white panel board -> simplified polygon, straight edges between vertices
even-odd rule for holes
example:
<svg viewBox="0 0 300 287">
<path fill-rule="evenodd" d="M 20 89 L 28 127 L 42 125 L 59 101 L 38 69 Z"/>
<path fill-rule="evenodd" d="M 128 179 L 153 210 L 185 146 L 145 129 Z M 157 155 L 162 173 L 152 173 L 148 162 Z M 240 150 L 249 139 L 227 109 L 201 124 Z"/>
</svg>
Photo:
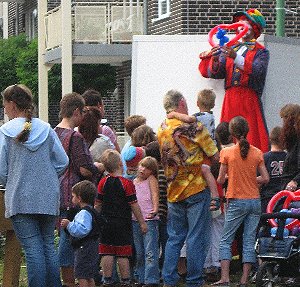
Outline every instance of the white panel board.
<svg viewBox="0 0 300 287">
<path fill-rule="evenodd" d="M 165 117 L 165 113 L 162 102 L 164 94 L 171 89 L 176 89 L 182 92 L 188 101 L 189 115 L 198 111 L 196 100 L 198 91 L 204 88 L 213 88 L 217 94 L 216 104 L 214 111 L 217 124 L 219 121 L 224 92 L 224 84 L 223 80 L 206 79 L 201 76 L 198 70 L 199 58 L 199 52 L 210 49 L 206 35 L 148 35 L 144 36 L 133 36 L 133 43 L 132 70 L 131 114 L 140 114 L 145 116 L 149 125 L 156 130 Z"/>
<path fill-rule="evenodd" d="M 280 109 L 285 105 L 289 103 L 295 103 L 300 104 L 300 79 L 300 39 L 294 38 L 281 38 L 265 35 L 265 44 L 270 53 L 270 59 L 265 87 L 263 95 L 263 103 L 265 115 L 269 130 L 278 125 L 282 126 L 282 121 L 279 115 Z"/>
</svg>

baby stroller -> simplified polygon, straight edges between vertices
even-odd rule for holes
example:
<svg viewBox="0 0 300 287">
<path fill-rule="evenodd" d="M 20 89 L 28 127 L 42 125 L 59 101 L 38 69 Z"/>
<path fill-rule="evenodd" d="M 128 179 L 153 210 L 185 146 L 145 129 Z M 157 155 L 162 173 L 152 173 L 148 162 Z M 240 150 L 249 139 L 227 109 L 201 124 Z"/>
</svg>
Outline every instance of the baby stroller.
<svg viewBox="0 0 300 287">
<path fill-rule="evenodd" d="M 299 223 L 300 215 L 299 196 L 295 196 L 295 192 L 291 199 L 287 200 L 285 206 L 289 208 L 284 210 L 284 212 L 278 212 L 266 213 L 261 216 L 261 222 L 264 224 L 259 233 L 255 248 L 259 259 L 261 259 L 262 263 L 258 268 L 256 276 L 256 287 L 267 286 L 267 287 L 282 286 L 300 286 L 300 230 L 297 231 Z M 270 229 L 269 223 L 276 222 L 277 227 Z M 286 197 L 287 195 L 286 191 L 281 192 Z M 280 198 L 280 194 L 276 197 Z"/>
</svg>

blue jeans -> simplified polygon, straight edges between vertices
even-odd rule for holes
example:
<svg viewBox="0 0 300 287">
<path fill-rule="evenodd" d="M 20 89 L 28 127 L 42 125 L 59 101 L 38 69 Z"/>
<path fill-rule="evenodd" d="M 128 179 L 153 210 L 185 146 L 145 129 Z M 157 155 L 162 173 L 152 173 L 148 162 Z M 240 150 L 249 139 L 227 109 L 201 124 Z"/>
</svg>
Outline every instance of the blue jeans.
<svg viewBox="0 0 300 287">
<path fill-rule="evenodd" d="M 59 266 L 62 267 L 70 267 L 74 266 L 74 250 L 71 244 L 71 240 L 69 235 L 65 232 L 64 228 L 60 228 L 60 234 L 58 251 L 59 261 Z M 65 211 L 61 211 L 60 216 L 60 218 L 67 218 L 67 212 Z"/>
<path fill-rule="evenodd" d="M 56 221 L 56 217 L 51 215 L 35 214 L 18 214 L 11 217 L 11 218 L 16 235 L 20 242 L 25 252 L 28 277 L 28 287 L 62 287 L 60 277 L 58 259 L 57 253 L 54 244 L 54 232 Z"/>
<path fill-rule="evenodd" d="M 187 247 L 187 268 L 186 287 L 197 287 L 202 285 L 204 280 L 203 272 L 203 268 L 208 249 L 210 230 L 210 226 L 211 218 L 209 209 L 210 201 L 210 193 L 208 189 L 206 189 L 182 201 L 174 203 L 168 203 L 168 225 L 167 223 L 169 237 L 166 246 L 165 255 L 165 259 L 162 273 L 165 285 L 175 286 L 179 280 L 179 276 L 177 272 L 177 266 L 180 254 L 180 251 L 186 239 Z"/>
<path fill-rule="evenodd" d="M 219 252 L 220 260 L 232 260 L 231 247 L 232 243 L 234 239 L 235 234 L 240 225 L 244 222 L 243 241 L 243 263 L 256 263 L 256 256 L 254 246 L 255 244 L 257 227 L 260 219 L 261 211 L 261 203 L 260 199 L 230 199 L 229 202 L 228 208 L 225 214 L 225 223 L 220 243 L 220 250 Z"/>
<path fill-rule="evenodd" d="M 144 284 L 159 284 L 160 279 L 159 270 L 159 246 L 158 239 L 159 235 L 158 226 L 158 220 L 147 220 L 146 223 L 148 227 L 148 231 L 144 236 L 141 232 L 138 222 L 133 221 L 133 233 L 134 243 L 136 254 L 136 258 L 135 271 L 138 278 L 138 282 Z"/>
</svg>

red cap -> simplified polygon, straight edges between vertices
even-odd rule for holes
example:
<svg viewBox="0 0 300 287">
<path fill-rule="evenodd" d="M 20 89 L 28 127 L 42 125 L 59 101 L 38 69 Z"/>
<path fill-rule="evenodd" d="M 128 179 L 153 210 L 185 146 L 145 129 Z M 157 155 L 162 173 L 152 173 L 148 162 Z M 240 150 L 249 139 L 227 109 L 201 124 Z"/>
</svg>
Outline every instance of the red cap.
<svg viewBox="0 0 300 287">
<path fill-rule="evenodd" d="M 124 156 L 124 158 L 126 162 L 126 166 L 129 167 L 136 167 L 140 161 L 144 158 L 145 152 L 143 148 L 141 147 L 137 147 L 131 146 L 125 151 Z"/>
</svg>

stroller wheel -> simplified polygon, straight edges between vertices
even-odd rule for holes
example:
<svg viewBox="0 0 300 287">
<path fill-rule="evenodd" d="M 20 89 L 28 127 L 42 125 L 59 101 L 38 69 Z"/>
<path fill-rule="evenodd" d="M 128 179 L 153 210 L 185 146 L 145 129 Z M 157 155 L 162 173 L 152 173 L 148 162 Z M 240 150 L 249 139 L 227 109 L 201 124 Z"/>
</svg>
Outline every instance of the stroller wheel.
<svg viewBox="0 0 300 287">
<path fill-rule="evenodd" d="M 278 281 L 278 277 L 277 270 L 276 265 L 277 267 L 277 263 L 273 262 L 263 262 L 259 267 L 257 271 L 256 280 L 256 287 L 270 287 L 279 286 L 278 284 L 277 286 Z"/>
</svg>

